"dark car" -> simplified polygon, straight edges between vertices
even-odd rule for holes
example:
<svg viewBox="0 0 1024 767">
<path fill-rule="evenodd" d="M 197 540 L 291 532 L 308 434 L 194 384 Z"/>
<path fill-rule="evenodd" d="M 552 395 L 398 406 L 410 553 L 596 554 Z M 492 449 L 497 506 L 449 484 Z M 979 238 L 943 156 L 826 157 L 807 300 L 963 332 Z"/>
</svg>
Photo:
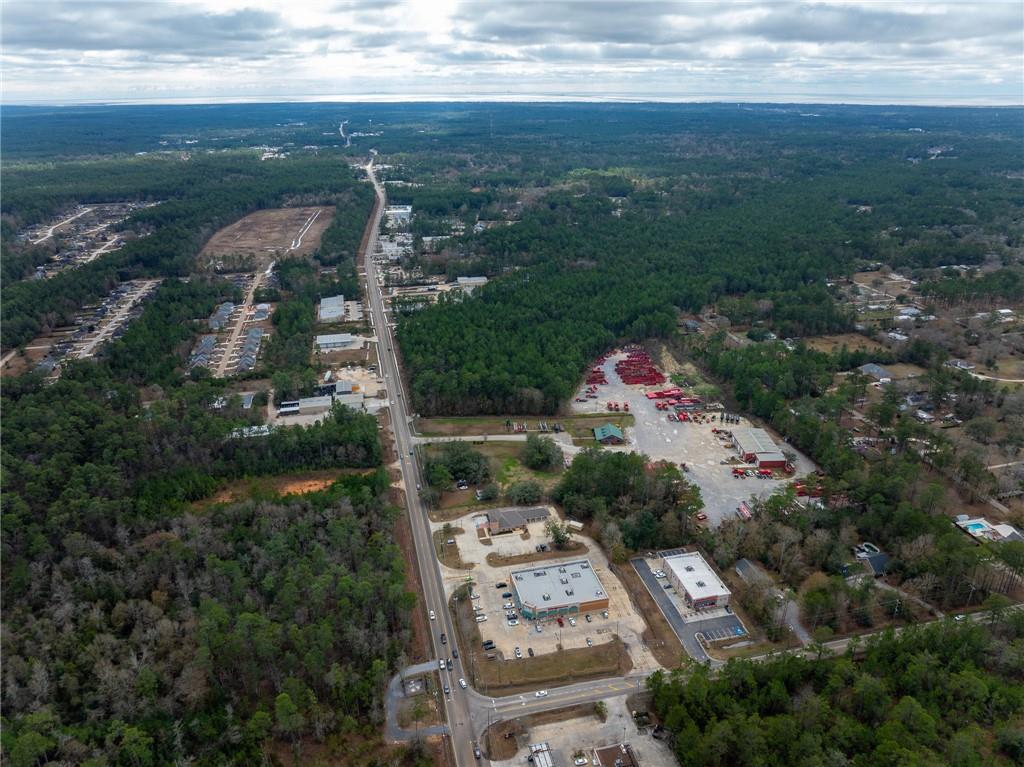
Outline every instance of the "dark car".
<svg viewBox="0 0 1024 767">
<path fill-rule="evenodd" d="M 558 625 L 561 627 L 565 626 L 564 625 L 563 619 L 560 617 L 558 617 L 557 620 Z"/>
<path fill-rule="evenodd" d="M 453 663 L 451 658 L 448 658 L 446 662 L 446 666 L 449 671 L 451 671 L 453 667 Z"/>
<path fill-rule="evenodd" d="M 452 657 L 456 659 L 458 659 L 459 655 L 457 648 L 453 647 L 452 650 Z"/>
<path fill-rule="evenodd" d="M 445 633 L 440 634 L 440 640 L 442 644 L 447 644 L 447 638 Z"/>
<path fill-rule="evenodd" d="M 529 657 L 534 657 L 535 654 L 531 646 L 529 649 L 528 647 L 528 653 Z"/>
<path fill-rule="evenodd" d="M 512 597 L 512 593 L 510 592 L 504 592 L 502 595 L 502 597 L 507 599 Z"/>
<path fill-rule="evenodd" d="M 508 584 L 504 582 L 502 582 L 496 584 L 496 588 L 499 589 L 507 588 Z"/>
</svg>

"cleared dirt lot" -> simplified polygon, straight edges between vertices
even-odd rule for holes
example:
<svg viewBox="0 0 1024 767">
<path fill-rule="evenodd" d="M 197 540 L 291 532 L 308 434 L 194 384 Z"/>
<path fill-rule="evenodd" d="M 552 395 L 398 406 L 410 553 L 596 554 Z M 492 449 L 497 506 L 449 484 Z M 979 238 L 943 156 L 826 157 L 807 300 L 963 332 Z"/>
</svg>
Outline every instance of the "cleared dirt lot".
<svg viewBox="0 0 1024 767">
<path fill-rule="evenodd" d="M 657 740 L 645 732 L 640 732 L 630 713 L 629 699 L 623 696 L 606 699 L 607 715 L 603 721 L 593 713 L 593 704 L 574 706 L 564 710 L 526 717 L 496 726 L 488 746 L 501 740 L 501 749 L 488 750 L 492 766 L 509 767 L 527 764 L 528 744 L 546 742 L 551 749 L 554 765 L 572 765 L 575 752 L 582 751 L 590 763 L 594 749 L 626 742 L 631 746 L 639 763 L 645 767 L 673 767 L 676 763 L 668 743 Z M 511 733 L 513 737 L 506 739 L 504 733 Z"/>
<path fill-rule="evenodd" d="M 634 422 L 625 432 L 627 444 L 604 449 L 641 452 L 653 459 L 687 464 L 689 471 L 685 476 L 700 488 L 709 524 L 713 526 L 734 515 L 738 505 L 752 497 L 765 497 L 788 483 L 788 479 L 765 480 L 756 478 L 736 479 L 731 475 L 731 467 L 722 463 L 736 457 L 736 451 L 711 431 L 721 425 L 717 422 L 701 424 L 668 421 L 665 413 L 655 409 L 654 402 L 645 397 L 647 391 L 664 388 L 624 384 L 614 369 L 615 362 L 625 356 L 621 353 L 609 357 L 603 366 L 609 384 L 598 388 L 599 398 L 583 403 L 574 403 L 573 408 L 583 413 L 594 413 L 605 409 L 609 401 L 629 403 Z M 796 454 L 796 477 L 802 476 L 814 470 L 814 463 L 774 435 L 780 448 Z M 730 429 L 756 425 L 741 416 L 739 424 L 728 425 Z"/>
<path fill-rule="evenodd" d="M 253 260 L 258 266 L 265 265 L 281 255 L 308 255 L 318 247 L 323 233 L 329 225 L 335 208 L 329 206 L 269 209 L 255 212 L 215 233 L 200 253 L 200 265 L 205 268 L 212 262 L 226 256 L 239 256 Z"/>
</svg>

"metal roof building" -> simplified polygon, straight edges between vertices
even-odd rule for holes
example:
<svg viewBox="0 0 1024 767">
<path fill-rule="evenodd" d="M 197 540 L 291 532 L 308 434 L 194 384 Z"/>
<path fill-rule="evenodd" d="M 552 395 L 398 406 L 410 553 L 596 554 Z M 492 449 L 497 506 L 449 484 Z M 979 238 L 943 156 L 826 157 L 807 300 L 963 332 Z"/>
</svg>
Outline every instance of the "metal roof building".
<svg viewBox="0 0 1024 767">
<path fill-rule="evenodd" d="M 690 607 L 697 609 L 728 605 L 731 592 L 718 575 L 697 551 L 664 557 L 663 561 L 664 567 L 670 581 L 678 593 L 682 594 Z"/>
<path fill-rule="evenodd" d="M 857 368 L 861 373 L 878 381 L 887 380 L 891 380 L 893 377 L 892 373 L 882 366 L 875 363 L 867 363 Z"/>
<path fill-rule="evenodd" d="M 622 431 L 616 426 L 609 423 L 593 429 L 595 440 L 603 444 L 620 444 L 624 442 L 624 437 Z"/>
<path fill-rule="evenodd" d="M 335 322 L 343 320 L 345 315 L 344 302 L 344 295 L 336 295 L 322 298 L 318 310 L 318 322 Z"/>
<path fill-rule="evenodd" d="M 764 429 L 756 428 L 737 428 L 732 431 L 733 443 L 743 460 L 749 463 L 755 463 L 759 467 L 770 468 L 781 467 L 785 465 L 786 459 L 772 438 Z"/>
<path fill-rule="evenodd" d="M 566 614 L 608 609 L 608 597 L 601 583 L 587 559 L 561 563 L 557 562 L 528 569 L 512 571 L 511 578 L 516 604 L 525 619 L 544 619 Z"/>
<path fill-rule="evenodd" d="M 351 333 L 340 333 L 338 334 L 325 334 L 316 336 L 316 345 L 318 349 L 323 350 L 344 349 L 352 347 L 357 343 L 357 339 Z"/>
<path fill-rule="evenodd" d="M 486 514 L 488 521 L 487 527 L 491 535 L 505 533 L 525 527 L 528 523 L 546 520 L 551 515 L 546 507 L 536 507 L 522 508 L 508 507 L 488 510 Z"/>
</svg>

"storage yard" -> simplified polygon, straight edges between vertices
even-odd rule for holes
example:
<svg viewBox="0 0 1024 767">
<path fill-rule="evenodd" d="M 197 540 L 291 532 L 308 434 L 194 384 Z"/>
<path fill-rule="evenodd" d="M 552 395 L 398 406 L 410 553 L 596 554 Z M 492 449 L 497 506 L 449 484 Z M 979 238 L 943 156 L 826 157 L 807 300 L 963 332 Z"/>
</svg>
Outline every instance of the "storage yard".
<svg viewBox="0 0 1024 767">
<path fill-rule="evenodd" d="M 628 412 L 633 418 L 632 426 L 623 430 L 624 443 L 616 446 L 613 433 L 606 449 L 642 452 L 654 460 L 667 460 L 682 466 L 685 477 L 700 487 L 708 524 L 716 526 L 729 517 L 743 517 L 751 496 L 765 497 L 799 477 L 811 473 L 815 468 L 812 462 L 789 445 L 779 441 L 741 415 L 726 412 L 719 403 L 709 402 L 682 387 L 667 385 L 663 374 L 644 352 L 636 348 L 616 351 L 598 359 L 572 402 L 572 412 L 583 414 L 607 413 L 611 418 Z M 747 442 L 752 439 L 761 441 L 753 452 L 746 454 L 748 461 L 737 451 L 737 439 Z"/>
</svg>

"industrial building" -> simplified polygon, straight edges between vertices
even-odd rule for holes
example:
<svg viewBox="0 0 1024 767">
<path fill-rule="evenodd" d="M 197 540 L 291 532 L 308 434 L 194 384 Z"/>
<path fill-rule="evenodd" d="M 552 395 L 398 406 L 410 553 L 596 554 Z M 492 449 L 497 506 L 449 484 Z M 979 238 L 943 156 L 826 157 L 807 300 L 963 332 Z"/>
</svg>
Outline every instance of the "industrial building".
<svg viewBox="0 0 1024 767">
<path fill-rule="evenodd" d="M 512 571 L 511 580 L 516 605 L 524 618 L 542 620 L 569 614 L 575 614 L 608 609 L 609 600 L 601 583 L 588 560 L 578 560 L 570 562 L 550 564 L 528 569 Z"/>
<path fill-rule="evenodd" d="M 549 509 L 543 507 L 515 508 L 506 508 L 492 509 L 487 512 L 487 526 L 490 536 L 507 533 L 524 528 L 530 523 L 547 520 L 550 515 Z"/>
<path fill-rule="evenodd" d="M 744 462 L 756 464 L 759 468 L 782 468 L 786 466 L 787 460 L 768 433 L 764 429 L 756 428 L 737 428 L 732 431 L 732 441 Z"/>
<path fill-rule="evenodd" d="M 325 323 L 343 321 L 345 316 L 344 299 L 344 295 L 337 295 L 322 298 L 318 310 L 318 322 Z"/>
<path fill-rule="evenodd" d="M 386 219 L 386 223 L 389 228 L 393 228 L 401 226 L 406 226 L 411 222 L 412 214 L 412 205 L 392 205 L 386 207 L 384 213 Z"/>
<path fill-rule="evenodd" d="M 361 347 L 361 340 L 349 333 L 317 335 L 315 340 L 316 346 L 319 351 L 323 351 L 342 350 Z"/>
<path fill-rule="evenodd" d="M 683 596 L 688 606 L 696 610 L 714 607 L 723 607 L 729 603 L 731 592 L 718 575 L 698 552 L 690 552 L 663 557 L 663 568 L 670 582 L 678 593 Z"/>
<path fill-rule="evenodd" d="M 595 440 L 601 444 L 605 445 L 620 444 L 624 443 L 624 436 L 621 430 L 614 425 L 609 423 L 593 429 Z"/>
</svg>

